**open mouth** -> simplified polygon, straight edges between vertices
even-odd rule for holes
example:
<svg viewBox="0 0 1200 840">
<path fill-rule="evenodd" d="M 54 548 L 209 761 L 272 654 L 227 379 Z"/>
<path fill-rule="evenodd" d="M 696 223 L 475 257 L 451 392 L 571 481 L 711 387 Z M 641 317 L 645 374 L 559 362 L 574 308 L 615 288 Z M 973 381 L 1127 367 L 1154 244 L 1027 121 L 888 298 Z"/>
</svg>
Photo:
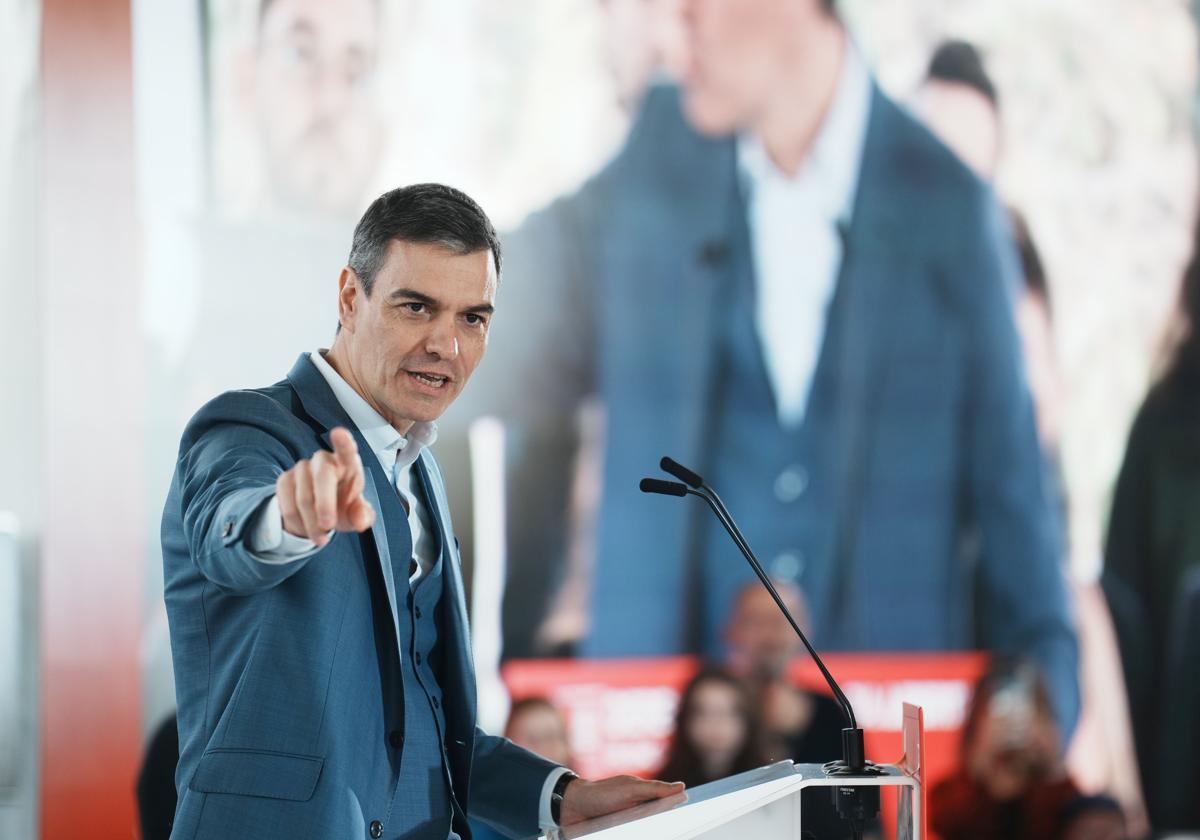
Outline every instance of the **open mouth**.
<svg viewBox="0 0 1200 840">
<path fill-rule="evenodd" d="M 409 375 L 418 382 L 428 387 L 435 389 L 443 388 L 450 379 L 446 376 L 429 373 L 412 371 L 408 371 Z"/>
</svg>

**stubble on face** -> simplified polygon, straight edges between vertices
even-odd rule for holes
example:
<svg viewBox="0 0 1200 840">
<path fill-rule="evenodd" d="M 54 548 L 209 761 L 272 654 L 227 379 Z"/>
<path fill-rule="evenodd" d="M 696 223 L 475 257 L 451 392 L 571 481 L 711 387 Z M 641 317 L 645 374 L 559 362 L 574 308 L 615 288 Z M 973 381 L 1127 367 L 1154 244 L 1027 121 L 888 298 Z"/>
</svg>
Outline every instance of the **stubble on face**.
<svg viewBox="0 0 1200 840">
<path fill-rule="evenodd" d="M 389 244 L 384 261 L 375 278 L 370 295 L 366 295 L 356 276 L 344 277 L 339 306 L 343 329 L 330 353 L 331 363 L 380 415 L 404 435 L 415 422 L 429 422 L 439 418 L 460 393 L 484 355 L 498 280 L 490 250 L 461 255 L 437 244 L 393 241 Z M 348 292 L 346 283 L 355 284 Z"/>
</svg>

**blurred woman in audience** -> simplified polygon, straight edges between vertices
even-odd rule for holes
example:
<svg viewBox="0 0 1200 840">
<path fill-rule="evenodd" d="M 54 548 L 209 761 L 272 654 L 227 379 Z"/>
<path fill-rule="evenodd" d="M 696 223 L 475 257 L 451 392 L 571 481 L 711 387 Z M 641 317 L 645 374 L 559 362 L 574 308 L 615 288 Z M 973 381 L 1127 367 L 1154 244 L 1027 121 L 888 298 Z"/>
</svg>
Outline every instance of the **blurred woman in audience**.
<svg viewBox="0 0 1200 840">
<path fill-rule="evenodd" d="M 664 765 L 654 776 L 667 781 L 682 781 L 690 788 L 757 767 L 765 763 L 761 751 L 759 722 L 750 693 L 746 686 L 728 672 L 716 667 L 707 667 L 699 672 L 685 688 L 677 711 L 675 728 Z"/>
<path fill-rule="evenodd" d="M 1200 721 L 1194 696 L 1200 673 L 1200 651 L 1185 631 L 1200 619 L 1200 583 L 1184 584 L 1200 575 L 1200 229 L 1198 225 L 1180 297 L 1178 335 L 1165 371 L 1147 396 L 1133 424 L 1115 492 L 1108 533 L 1103 583 L 1116 619 L 1138 746 L 1138 756 L 1148 791 L 1151 820 L 1157 830 L 1200 830 Z"/>
<path fill-rule="evenodd" d="M 1061 744 L 1045 688 L 1035 666 L 1023 661 L 997 661 L 976 685 L 964 727 L 960 768 L 955 775 L 935 785 L 929 796 L 930 826 L 945 840 L 1120 840 L 1127 836 L 1121 809 L 1108 797 L 1084 796 L 1072 781 L 1061 758 Z"/>
<path fill-rule="evenodd" d="M 535 696 L 516 701 L 512 706 L 504 733 L 506 737 L 515 743 L 561 765 L 569 767 L 573 764 L 566 721 L 559 709 L 546 698 Z"/>
</svg>

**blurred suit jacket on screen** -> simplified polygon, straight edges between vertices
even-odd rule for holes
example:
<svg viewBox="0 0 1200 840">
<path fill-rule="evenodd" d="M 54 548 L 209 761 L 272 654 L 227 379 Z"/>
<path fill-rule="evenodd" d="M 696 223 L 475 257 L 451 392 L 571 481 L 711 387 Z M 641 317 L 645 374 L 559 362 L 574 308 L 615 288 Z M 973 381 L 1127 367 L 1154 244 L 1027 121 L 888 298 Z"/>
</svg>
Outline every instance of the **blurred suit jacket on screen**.
<svg viewBox="0 0 1200 840">
<path fill-rule="evenodd" d="M 165 584 L 179 712 L 180 759 L 176 777 L 179 795 L 173 838 L 283 837 L 304 838 L 367 838 L 371 821 L 386 820 L 392 837 L 403 815 L 387 813 L 395 793 L 403 751 L 393 734 L 402 731 L 406 747 L 415 734 L 407 727 L 398 623 L 411 620 L 411 599 L 393 596 L 396 582 L 407 589 L 407 581 L 390 570 L 387 509 L 380 494 L 395 492 L 390 480 L 306 353 L 284 380 L 268 388 L 225 393 L 202 408 L 186 429 L 162 524 Z M 426 481 L 430 517 L 438 524 L 441 555 L 435 569 L 441 579 L 437 645 L 425 661 L 438 657 L 442 738 L 440 766 L 448 768 L 455 830 L 466 838 L 465 809 L 518 835 L 536 834 L 541 787 L 555 765 L 476 728 L 475 683 L 459 559 L 441 476 L 430 452 L 425 449 L 414 466 Z M 264 564 L 248 552 L 245 541 L 253 516 L 273 494 L 277 476 L 321 448 L 330 449 L 329 431 L 339 425 L 353 431 L 367 472 L 365 495 L 377 512 L 374 527 L 364 534 L 340 533 L 314 556 L 284 564 Z M 409 557 L 403 556 L 396 568 L 408 570 Z M 401 553 L 393 532 L 391 553 Z"/>
<path fill-rule="evenodd" d="M 595 656 L 660 655 L 700 649 L 711 655 L 733 594 L 752 574 L 699 502 L 641 495 L 636 484 L 667 454 L 707 475 L 721 462 L 719 490 L 736 517 L 762 523 L 746 534 L 752 545 L 771 544 L 770 530 L 795 526 L 805 561 L 791 564 L 810 601 L 815 642 L 824 648 L 917 651 L 981 647 L 1033 655 L 1045 668 L 1061 724 L 1070 730 L 1077 712 L 1077 647 L 1066 601 L 1059 524 L 1050 506 L 1010 305 L 1019 270 L 1007 225 L 992 193 L 920 125 L 872 86 L 869 122 L 844 252 L 807 413 L 822 421 L 819 434 L 796 449 L 808 458 L 806 491 L 786 506 L 759 509 L 771 487 L 743 487 L 752 461 L 771 461 L 754 447 L 777 447 L 780 468 L 796 456 L 764 404 L 759 417 L 729 396 L 747 383 L 729 381 L 727 364 L 754 329 L 738 296 L 753 299 L 754 272 L 735 139 L 702 138 L 685 121 L 677 88 L 652 89 L 621 153 L 579 191 L 532 216 L 506 240 L 506 261 L 491 349 L 510 407 L 509 582 L 505 608 L 507 654 L 530 653 L 539 620 L 562 572 L 571 456 L 578 443 L 574 416 L 582 400 L 598 394 L 606 414 L 602 491 L 590 588 L 590 630 L 580 652 Z M 750 455 L 742 471 L 730 451 Z"/>
</svg>

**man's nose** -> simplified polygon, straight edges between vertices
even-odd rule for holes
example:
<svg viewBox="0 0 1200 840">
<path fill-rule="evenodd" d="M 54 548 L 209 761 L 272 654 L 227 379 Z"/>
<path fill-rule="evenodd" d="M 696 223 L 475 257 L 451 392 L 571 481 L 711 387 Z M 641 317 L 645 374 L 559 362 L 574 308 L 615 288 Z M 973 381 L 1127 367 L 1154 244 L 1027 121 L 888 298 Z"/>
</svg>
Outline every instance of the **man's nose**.
<svg viewBox="0 0 1200 840">
<path fill-rule="evenodd" d="M 459 353 L 458 337 L 453 324 L 452 320 L 439 318 L 433 322 L 425 344 L 426 352 L 441 359 L 456 359 Z"/>
</svg>

